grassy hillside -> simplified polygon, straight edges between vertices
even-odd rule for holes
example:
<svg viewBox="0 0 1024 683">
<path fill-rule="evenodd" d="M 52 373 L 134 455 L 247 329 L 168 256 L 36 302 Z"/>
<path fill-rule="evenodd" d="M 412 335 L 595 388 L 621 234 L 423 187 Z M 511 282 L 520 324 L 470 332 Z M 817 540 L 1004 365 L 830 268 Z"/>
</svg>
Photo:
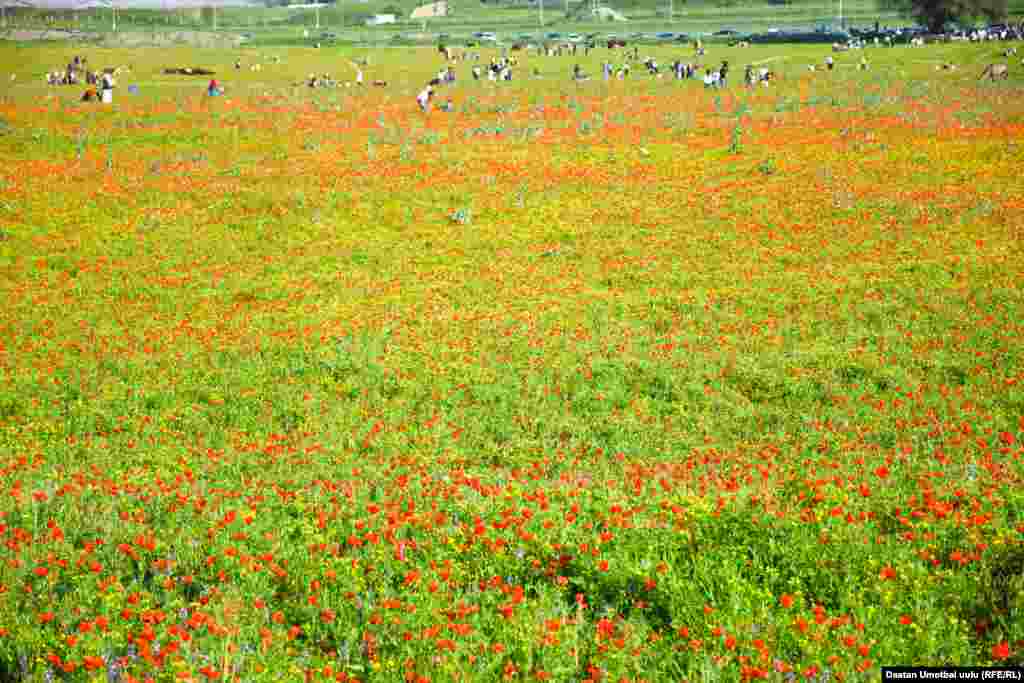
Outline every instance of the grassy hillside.
<svg viewBox="0 0 1024 683">
<path fill-rule="evenodd" d="M 705 63 L 735 66 L 724 89 L 636 73 L 621 80 L 570 80 L 574 63 L 592 75 L 624 53 L 602 48 L 580 57 L 523 54 L 513 82 L 473 81 L 465 63 L 436 99 L 453 107 L 422 112 L 414 97 L 442 63 L 432 46 L 371 50 L 353 46 L 136 49 L 0 44 L 0 592 L 0 683 L 319 683 L 679 683 L 879 683 L 882 665 L 1024 665 L 1024 144 L 1024 68 L 993 84 L 976 78 L 1004 45 L 954 44 L 836 54 L 834 71 L 808 70 L 832 53 L 827 45 L 711 46 Z M 45 86 L 40 72 L 77 51 L 97 67 L 130 64 L 109 105 L 79 102 L 83 88 Z M 369 57 L 366 76 L 387 86 L 296 87 L 311 72 L 353 80 L 352 61 Z M 226 90 L 208 97 L 208 78 L 165 75 L 167 63 L 207 65 Z M 747 63 L 775 71 L 771 84 L 747 89 L 738 83 Z M 661 44 L 642 51 L 663 63 L 690 50 Z"/>
</svg>

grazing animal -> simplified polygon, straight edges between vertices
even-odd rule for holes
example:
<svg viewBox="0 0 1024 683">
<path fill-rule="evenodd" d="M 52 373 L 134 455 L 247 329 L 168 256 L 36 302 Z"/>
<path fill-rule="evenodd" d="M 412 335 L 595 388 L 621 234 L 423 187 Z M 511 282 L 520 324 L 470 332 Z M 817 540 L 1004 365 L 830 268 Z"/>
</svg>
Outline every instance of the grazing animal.
<svg viewBox="0 0 1024 683">
<path fill-rule="evenodd" d="M 165 68 L 163 73 L 166 75 L 200 75 L 204 76 L 209 75 L 215 75 L 214 71 L 202 68 L 186 67 L 180 68 Z"/>
<path fill-rule="evenodd" d="M 1008 66 L 1004 63 L 993 64 L 989 64 L 982 73 L 979 80 L 985 80 L 987 76 L 992 81 L 999 79 L 1008 79 Z"/>
</svg>

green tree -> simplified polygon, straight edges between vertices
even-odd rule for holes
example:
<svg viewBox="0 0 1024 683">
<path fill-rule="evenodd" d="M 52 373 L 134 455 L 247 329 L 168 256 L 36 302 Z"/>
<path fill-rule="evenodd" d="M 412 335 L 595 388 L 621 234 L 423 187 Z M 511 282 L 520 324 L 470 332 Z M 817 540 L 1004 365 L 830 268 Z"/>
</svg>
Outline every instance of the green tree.
<svg viewBox="0 0 1024 683">
<path fill-rule="evenodd" d="M 1004 19 L 1007 15 L 1007 0 L 881 0 L 883 6 L 889 9 L 897 9 L 907 15 L 912 16 L 933 32 L 941 32 L 948 23 L 955 22 L 971 21 L 981 18 L 996 21 Z"/>
</svg>

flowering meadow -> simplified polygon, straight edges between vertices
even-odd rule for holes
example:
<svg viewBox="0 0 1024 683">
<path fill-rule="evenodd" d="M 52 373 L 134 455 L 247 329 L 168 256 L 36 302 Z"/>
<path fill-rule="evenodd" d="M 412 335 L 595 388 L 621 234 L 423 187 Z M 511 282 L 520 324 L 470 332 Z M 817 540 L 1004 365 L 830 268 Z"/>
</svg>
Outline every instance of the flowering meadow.
<svg viewBox="0 0 1024 683">
<path fill-rule="evenodd" d="M 881 665 L 1021 663 L 1024 658 L 1024 80 L 1016 63 L 1007 82 L 978 82 L 996 47 L 956 46 L 867 50 L 870 70 L 841 54 L 834 72 L 807 70 L 827 55 L 824 47 L 712 48 L 706 61 L 730 60 L 734 82 L 720 90 L 640 73 L 606 83 L 599 77 L 604 48 L 577 60 L 523 54 L 512 83 L 473 82 L 465 62 L 434 104 L 451 97 L 455 111 L 419 112 L 414 95 L 440 66 L 436 50 L 299 49 L 241 53 L 263 70 L 233 69 L 236 53 L 2 46 L 0 53 L 0 463 L 0 680 L 51 681 L 878 681 Z M 42 74 L 81 52 L 96 66 L 131 64 L 109 107 L 78 102 L 81 88 L 44 86 Z M 311 73 L 341 73 L 366 56 L 367 86 L 318 90 L 296 85 Z M 226 95 L 207 98 L 204 81 L 162 75 L 163 66 L 214 65 Z M 740 85 L 746 62 L 770 65 L 780 77 L 768 87 Z M 689 49 L 654 48 L 664 64 Z M 572 83 L 574 62 L 598 79 Z"/>
</svg>

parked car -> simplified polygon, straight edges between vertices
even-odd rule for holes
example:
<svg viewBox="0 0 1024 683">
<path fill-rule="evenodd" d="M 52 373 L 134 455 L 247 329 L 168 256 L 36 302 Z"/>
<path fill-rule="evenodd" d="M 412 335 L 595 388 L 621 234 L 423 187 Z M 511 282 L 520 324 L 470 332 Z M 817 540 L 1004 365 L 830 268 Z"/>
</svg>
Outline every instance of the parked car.
<svg viewBox="0 0 1024 683">
<path fill-rule="evenodd" d="M 671 41 L 675 39 L 675 34 L 671 32 L 664 32 L 658 33 L 655 37 L 660 41 Z"/>
<path fill-rule="evenodd" d="M 727 37 L 732 36 L 739 36 L 739 31 L 732 29 L 722 29 L 712 34 L 714 36 L 723 36 Z"/>
</svg>

